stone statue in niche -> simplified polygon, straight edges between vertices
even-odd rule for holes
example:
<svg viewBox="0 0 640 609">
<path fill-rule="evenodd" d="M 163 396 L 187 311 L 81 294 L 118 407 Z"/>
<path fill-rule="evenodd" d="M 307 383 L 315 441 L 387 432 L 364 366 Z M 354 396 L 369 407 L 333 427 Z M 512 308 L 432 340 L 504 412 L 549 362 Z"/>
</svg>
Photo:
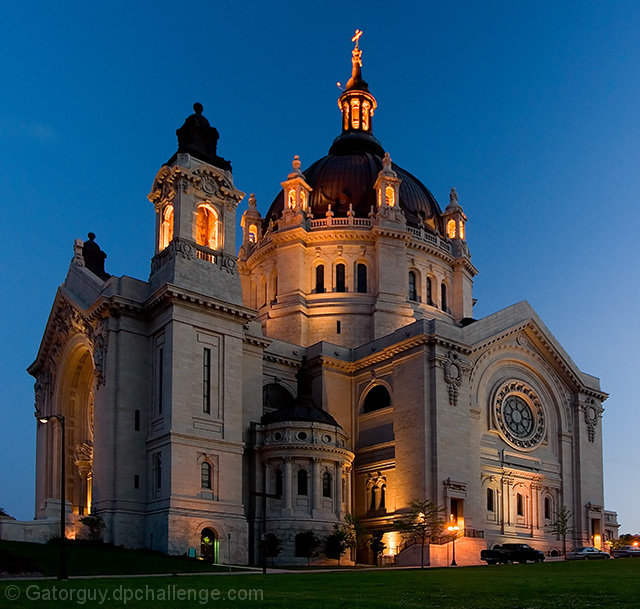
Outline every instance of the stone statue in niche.
<svg viewBox="0 0 640 609">
<path fill-rule="evenodd" d="M 194 113 L 187 118 L 184 123 L 176 132 L 178 140 L 178 153 L 186 153 L 190 154 L 198 159 L 227 171 L 231 171 L 231 163 L 217 155 L 217 145 L 219 138 L 219 133 L 216 128 L 211 126 L 209 122 L 202 114 L 203 108 L 202 104 L 197 102 L 193 105 Z"/>
<path fill-rule="evenodd" d="M 105 252 L 103 252 L 95 241 L 96 234 L 90 232 L 88 235 L 88 240 L 83 243 L 82 250 L 82 255 L 84 260 L 84 264 L 86 268 L 105 281 L 112 276 L 104 271 L 104 262 L 107 256 Z"/>
</svg>

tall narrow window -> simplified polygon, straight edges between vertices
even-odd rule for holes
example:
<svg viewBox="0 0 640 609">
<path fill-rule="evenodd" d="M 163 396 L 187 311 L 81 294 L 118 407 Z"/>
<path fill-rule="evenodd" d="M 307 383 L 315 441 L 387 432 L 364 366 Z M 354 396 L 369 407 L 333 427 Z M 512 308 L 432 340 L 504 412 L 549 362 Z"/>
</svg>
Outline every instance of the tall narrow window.
<svg viewBox="0 0 640 609">
<path fill-rule="evenodd" d="M 372 487 L 371 490 L 371 497 L 369 509 L 372 511 L 376 509 L 376 491 L 377 491 L 376 487 Z"/>
<path fill-rule="evenodd" d="M 441 283 L 441 307 L 443 311 L 448 311 L 447 298 L 447 289 L 445 283 Z"/>
<path fill-rule="evenodd" d="M 449 238 L 451 239 L 455 238 L 456 234 L 456 224 L 455 220 L 452 219 L 447 222 L 447 233 Z"/>
<path fill-rule="evenodd" d="M 360 104 L 359 99 L 351 99 L 351 125 L 353 129 L 360 129 Z"/>
<path fill-rule="evenodd" d="M 257 241 L 257 228 L 255 224 L 251 224 L 249 228 L 248 235 L 250 244 L 251 243 L 256 243 Z"/>
<path fill-rule="evenodd" d="M 158 389 L 157 387 L 158 401 L 158 413 L 162 415 L 163 411 L 164 381 L 163 377 L 164 371 L 164 366 L 163 347 L 160 347 L 158 351 L 157 371 Z"/>
<path fill-rule="evenodd" d="M 203 462 L 201 466 L 201 488 L 203 489 L 212 490 L 212 470 L 211 465 L 207 462 Z"/>
<path fill-rule="evenodd" d="M 369 126 L 370 124 L 369 120 L 370 116 L 369 112 L 370 110 L 370 104 L 368 101 L 364 101 L 362 105 L 362 130 L 369 130 Z"/>
<path fill-rule="evenodd" d="M 487 490 L 487 510 L 491 512 L 495 512 L 494 490 L 495 489 L 489 488 Z"/>
<path fill-rule="evenodd" d="M 203 412 L 210 415 L 211 401 L 210 391 L 211 377 L 211 348 L 204 348 L 203 355 Z"/>
<path fill-rule="evenodd" d="M 367 266 L 360 262 L 357 266 L 357 292 L 362 293 L 367 293 Z"/>
<path fill-rule="evenodd" d="M 522 494 L 518 493 L 516 499 L 516 503 L 517 515 L 520 516 L 524 516 L 524 498 Z"/>
<path fill-rule="evenodd" d="M 155 490 L 158 490 L 162 488 L 162 466 L 161 457 L 158 453 L 154 456 L 153 467 L 153 477 Z"/>
<path fill-rule="evenodd" d="M 332 498 L 332 475 L 328 472 L 324 472 L 322 478 L 322 493 L 323 497 Z"/>
<path fill-rule="evenodd" d="M 167 205 L 162 214 L 162 222 L 160 232 L 160 240 L 159 249 L 162 250 L 166 248 L 173 238 L 174 209 L 172 205 Z"/>
<path fill-rule="evenodd" d="M 380 487 L 380 494 L 379 509 L 386 509 L 386 486 L 387 485 L 383 484 Z"/>
<path fill-rule="evenodd" d="M 134 430 L 136 431 L 140 431 L 140 410 L 136 409 L 134 412 Z"/>
<path fill-rule="evenodd" d="M 341 263 L 336 265 L 336 292 L 346 292 L 345 273 L 345 265 Z"/>
<path fill-rule="evenodd" d="M 308 476 L 307 471 L 303 469 L 299 469 L 297 475 L 297 494 L 305 497 L 308 493 Z"/>
<path fill-rule="evenodd" d="M 290 189 L 288 193 L 288 207 L 291 209 L 295 208 L 296 200 L 296 193 L 294 189 Z"/>
<path fill-rule="evenodd" d="M 431 278 L 427 277 L 426 283 L 427 297 L 427 304 L 433 306 L 433 298 L 432 283 Z"/>
<path fill-rule="evenodd" d="M 545 497 L 544 502 L 544 516 L 547 520 L 551 519 L 551 502 L 549 497 Z"/>
<path fill-rule="evenodd" d="M 138 474 L 135 474 L 134 477 L 134 484 L 133 482 L 134 489 L 139 489 L 140 485 L 140 479 Z"/>
<path fill-rule="evenodd" d="M 316 282 L 315 293 L 325 293 L 324 280 L 324 265 L 321 264 L 316 267 Z"/>
<path fill-rule="evenodd" d="M 390 207 L 394 207 L 395 205 L 395 192 L 393 187 L 388 185 L 385 189 L 385 200 L 386 204 Z"/>
<path fill-rule="evenodd" d="M 338 320 L 336 322 L 336 332 L 337 334 L 341 334 L 341 322 L 342 321 Z"/>
<path fill-rule="evenodd" d="M 418 301 L 417 295 L 416 280 L 416 274 L 414 271 L 410 271 L 408 276 L 409 284 L 409 291 L 408 296 L 410 301 Z"/>
</svg>

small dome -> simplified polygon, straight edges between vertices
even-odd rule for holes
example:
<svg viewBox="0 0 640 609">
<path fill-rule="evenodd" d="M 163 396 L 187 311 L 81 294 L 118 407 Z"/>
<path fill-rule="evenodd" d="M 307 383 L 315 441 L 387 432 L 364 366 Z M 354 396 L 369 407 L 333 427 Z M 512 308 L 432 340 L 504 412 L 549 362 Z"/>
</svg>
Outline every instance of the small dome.
<svg viewBox="0 0 640 609">
<path fill-rule="evenodd" d="M 290 421 L 295 422 L 314 422 L 340 427 L 334 417 L 324 410 L 315 406 L 307 404 L 294 403 L 290 406 L 284 407 L 272 412 L 263 414 L 260 421 L 264 425 L 275 423 Z"/>
<path fill-rule="evenodd" d="M 351 202 L 356 217 L 367 217 L 371 210 L 376 204 L 376 195 L 374 187 L 377 177 L 383 166 L 381 157 L 370 152 L 356 152 L 348 154 L 330 154 L 320 159 L 303 171 L 306 181 L 313 189 L 310 195 L 310 206 L 315 218 L 324 218 L 330 204 L 335 217 L 346 217 Z M 401 180 L 399 202 L 409 225 L 420 227 L 425 219 L 434 218 L 437 226 L 441 213 L 440 207 L 431 193 L 417 178 L 407 171 L 393 164 L 393 169 Z M 279 219 L 284 207 L 284 194 L 282 190 L 274 200 L 266 216 L 266 221 Z"/>
</svg>

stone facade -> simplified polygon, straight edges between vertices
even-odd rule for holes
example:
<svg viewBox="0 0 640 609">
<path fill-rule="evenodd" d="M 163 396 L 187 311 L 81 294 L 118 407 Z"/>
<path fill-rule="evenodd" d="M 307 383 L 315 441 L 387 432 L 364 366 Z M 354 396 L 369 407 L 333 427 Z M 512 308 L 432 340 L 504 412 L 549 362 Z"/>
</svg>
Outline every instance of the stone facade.
<svg viewBox="0 0 640 609">
<path fill-rule="evenodd" d="M 260 562 L 259 540 L 266 529 L 284 541 L 280 562 L 295 563 L 295 534 L 309 529 L 324 537 L 349 513 L 360 516 L 368 530 L 386 530 L 386 559 L 405 564 L 414 553 L 393 530 L 393 520 L 415 499 L 432 499 L 461 527 L 462 546 L 476 549 L 505 541 L 526 541 L 547 552 L 559 545 L 548 529 L 557 510 L 565 505 L 574 513 L 575 543 L 600 545 L 605 529 L 602 462 L 602 403 L 607 397 L 596 378 L 580 371 L 526 301 L 481 319 L 473 320 L 473 266 L 465 235 L 466 217 L 454 189 L 444 213 L 419 180 L 394 165 L 370 131 L 376 103 L 354 62 L 354 75 L 340 101 L 344 129 L 322 164 L 341 167 L 331 184 L 315 170 L 303 173 L 297 156 L 281 193 L 263 219 L 252 194 L 242 219 L 243 241 L 236 256 L 236 208 L 245 195 L 234 187 L 230 163 L 220 158 L 201 107 L 182 127 L 180 151 L 158 172 L 149 198 L 156 209 L 156 244 L 148 282 L 126 277 L 101 278 L 85 266 L 79 241 L 67 275 L 57 293 L 39 352 L 29 371 L 36 378 L 36 415 L 64 414 L 67 426 L 65 493 L 73 514 L 98 513 L 104 520 L 106 541 L 178 554 L 194 552 L 224 562 Z M 60 435 L 54 424 L 37 424 L 36 519 L 45 519 L 47 500 L 60 496 Z M 360 199 L 344 190 L 330 202 L 326 195 L 337 179 L 367 181 Z M 294 378 L 303 365 L 312 378 L 308 404 L 302 409 Z M 290 407 L 290 418 L 271 416 Z M 349 169 L 353 160 L 365 169 Z"/>
</svg>

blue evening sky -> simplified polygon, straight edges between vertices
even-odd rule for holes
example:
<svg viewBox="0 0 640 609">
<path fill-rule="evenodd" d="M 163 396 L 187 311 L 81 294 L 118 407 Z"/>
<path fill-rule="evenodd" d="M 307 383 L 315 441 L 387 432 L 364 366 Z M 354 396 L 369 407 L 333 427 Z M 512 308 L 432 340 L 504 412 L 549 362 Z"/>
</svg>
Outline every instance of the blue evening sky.
<svg viewBox="0 0 640 609">
<path fill-rule="evenodd" d="M 638 236 L 640 121 L 640 4 L 633 2 L 378 2 L 361 2 L 13 2 L 4 7 L 0 25 L 2 92 L 0 99 L 0 277 L 3 294 L 0 321 L 0 506 L 22 520 L 33 517 L 34 455 L 33 381 L 24 370 L 34 359 L 57 287 L 64 279 L 75 239 L 93 230 L 107 255 L 107 271 L 147 279 L 153 250 L 154 209 L 146 198 L 158 169 L 176 150 L 175 132 L 198 100 L 220 133 L 219 153 L 233 162 L 235 186 L 248 193 L 255 192 L 263 214 L 289 172 L 293 155 L 300 154 L 304 168 L 325 154 L 340 129 L 336 82 L 349 78 L 352 31 L 362 28 L 363 74 L 378 101 L 373 130 L 395 162 L 420 177 L 444 207 L 453 185 L 469 218 L 468 240 L 477 269 L 475 317 L 480 317 L 527 298 L 580 368 L 599 377 L 609 394 L 603 423 L 606 508 L 618 510 L 623 532 L 640 531 L 638 484 L 640 411 L 634 387 L 639 370 L 636 308 L 640 302 Z"/>
</svg>

